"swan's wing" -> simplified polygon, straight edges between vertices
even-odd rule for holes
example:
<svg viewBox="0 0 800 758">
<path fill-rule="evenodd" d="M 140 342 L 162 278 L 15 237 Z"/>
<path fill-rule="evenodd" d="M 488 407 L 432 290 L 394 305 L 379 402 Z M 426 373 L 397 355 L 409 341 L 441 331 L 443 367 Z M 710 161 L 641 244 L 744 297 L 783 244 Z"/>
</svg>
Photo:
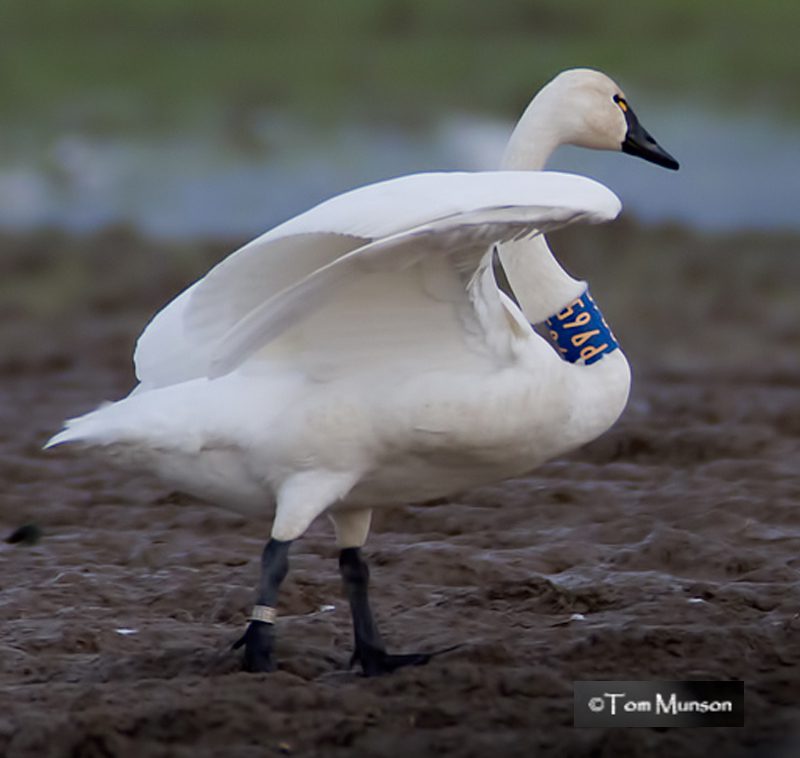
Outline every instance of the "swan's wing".
<svg viewBox="0 0 800 758">
<path fill-rule="evenodd" d="M 580 220 L 600 221 L 616 215 L 620 205 L 613 194 L 591 180 L 568 175 L 515 173 L 506 175 L 468 175 L 474 186 L 473 204 L 462 201 L 460 211 L 381 238 L 345 254 L 256 306 L 221 336 L 212 358 L 209 377 L 226 374 L 250 360 L 283 358 L 311 375 L 330 377 L 353 371 L 397 369 L 403 362 L 408 366 L 454 365 L 478 356 L 495 362 L 513 358 L 513 340 L 520 335 L 514 307 L 500 297 L 491 266 L 491 245 L 544 232 Z M 236 295 L 229 278 L 225 292 L 214 293 L 222 301 Z M 502 192 L 496 192 L 496 180 L 503 179 Z M 478 206 L 489 198 L 498 205 Z M 276 345 L 275 340 L 283 335 L 289 338 Z M 199 307 L 202 301 L 198 298 L 190 307 Z"/>
<path fill-rule="evenodd" d="M 212 352 L 221 335 L 261 302 L 349 251 L 367 243 L 368 239 L 336 233 L 303 233 L 268 239 L 276 230 L 247 244 L 222 261 L 203 278 L 189 287 L 154 316 L 138 339 L 134 353 L 134 363 L 141 390 L 176 384 L 207 375 Z"/>
<path fill-rule="evenodd" d="M 190 287 L 156 314 L 137 341 L 134 357 L 137 378 L 147 388 L 169 385 L 205 375 L 209 365 L 211 348 L 239 320 L 260 303 L 345 253 L 374 240 L 393 235 L 428 221 L 490 204 L 494 195 L 506 185 L 499 174 L 440 173 L 411 175 L 355 189 L 326 201 L 261 235 L 224 259 L 202 279 Z"/>
<path fill-rule="evenodd" d="M 619 212 L 619 200 L 603 186 L 582 177 L 541 172 L 487 172 L 471 174 L 420 174 L 373 185 L 336 197 L 276 228 L 231 255 L 158 315 L 139 340 L 136 357 L 140 380 L 154 386 L 196 376 L 224 373 L 257 354 L 274 360 L 279 352 L 291 362 L 302 353 L 306 365 L 343 367 L 356 351 L 368 359 L 378 359 L 382 346 L 393 345 L 392 356 L 397 361 L 405 348 L 419 357 L 423 341 L 440 347 L 457 342 L 464 330 L 474 329 L 476 294 L 489 277 L 485 267 L 475 279 L 481 258 L 491 244 L 585 218 L 592 221 L 611 219 Z M 285 335 L 267 356 L 263 349 L 279 335 Z"/>
<path fill-rule="evenodd" d="M 257 306 L 223 335 L 213 355 L 209 376 L 214 378 L 231 372 L 287 332 L 293 336 L 294 351 L 307 367 L 311 351 L 319 358 L 321 353 L 356 367 L 353 354 L 370 345 L 369 356 L 376 360 L 379 353 L 389 352 L 392 364 L 398 364 L 405 350 L 422 366 L 425 349 L 420 343 L 435 340 L 438 352 L 468 349 L 484 353 L 493 348 L 496 355 L 506 357 L 508 331 L 491 262 L 491 244 L 531 236 L 569 223 L 583 214 L 551 208 L 511 207 L 463 213 L 364 245 L 314 272 Z M 386 355 L 381 362 L 386 367 Z"/>
</svg>

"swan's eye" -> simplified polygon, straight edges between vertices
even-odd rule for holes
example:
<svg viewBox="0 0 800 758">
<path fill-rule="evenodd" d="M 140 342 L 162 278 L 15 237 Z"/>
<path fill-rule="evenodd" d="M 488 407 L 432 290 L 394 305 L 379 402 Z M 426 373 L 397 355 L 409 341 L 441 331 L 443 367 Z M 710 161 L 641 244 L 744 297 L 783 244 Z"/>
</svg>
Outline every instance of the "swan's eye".
<svg viewBox="0 0 800 758">
<path fill-rule="evenodd" d="M 618 95 L 614 95 L 613 100 L 625 114 L 629 110 L 629 106 L 624 98 Z"/>
</svg>

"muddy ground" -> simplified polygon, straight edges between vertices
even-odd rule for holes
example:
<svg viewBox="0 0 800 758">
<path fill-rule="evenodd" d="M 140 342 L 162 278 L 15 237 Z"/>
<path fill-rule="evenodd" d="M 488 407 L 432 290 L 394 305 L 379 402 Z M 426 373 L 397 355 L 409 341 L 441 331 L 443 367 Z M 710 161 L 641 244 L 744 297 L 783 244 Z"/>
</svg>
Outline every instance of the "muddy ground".
<svg viewBox="0 0 800 758">
<path fill-rule="evenodd" d="M 280 670 L 270 675 L 245 675 L 229 646 L 243 631 L 270 516 L 255 524 L 70 452 L 43 453 L 38 449 L 64 418 L 126 393 L 131 385 L 130 348 L 149 314 L 231 246 L 218 243 L 153 245 L 121 229 L 81 239 L 51 233 L 0 239 L 0 475 L 0 528 L 5 534 L 31 521 L 43 530 L 38 544 L 0 545 L 0 755 L 16 758 L 123 756 L 614 756 L 794 756 L 800 754 L 800 344 L 800 239 L 774 236 L 700 237 L 676 229 L 644 230 L 624 224 L 554 238 L 574 272 L 586 277 L 634 365 L 634 389 L 629 408 L 614 429 L 582 451 L 544 466 L 528 477 L 461 494 L 450 501 L 378 513 L 366 553 L 372 565 L 374 606 L 386 638 L 394 650 L 429 650 L 460 642 L 464 646 L 422 667 L 367 681 L 348 669 L 351 642 L 348 609 L 342 599 L 331 527 L 322 520 L 294 547 L 278 620 Z M 574 729 L 571 682 L 582 679 L 744 679 L 746 727 L 693 729 Z"/>
</svg>

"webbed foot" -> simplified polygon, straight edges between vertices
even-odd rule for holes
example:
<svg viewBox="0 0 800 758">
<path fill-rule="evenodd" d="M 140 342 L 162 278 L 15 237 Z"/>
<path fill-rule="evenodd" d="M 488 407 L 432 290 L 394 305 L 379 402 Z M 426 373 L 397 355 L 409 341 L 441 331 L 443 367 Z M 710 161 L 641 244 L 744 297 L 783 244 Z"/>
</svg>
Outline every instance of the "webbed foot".
<svg viewBox="0 0 800 758">
<path fill-rule="evenodd" d="M 379 676 L 391 673 L 402 667 L 425 665 L 434 657 L 453 650 L 462 645 L 456 645 L 429 653 L 390 654 L 384 650 L 361 642 L 353 654 L 350 662 L 351 668 L 357 661 L 361 666 L 364 677 L 370 677 Z"/>
</svg>

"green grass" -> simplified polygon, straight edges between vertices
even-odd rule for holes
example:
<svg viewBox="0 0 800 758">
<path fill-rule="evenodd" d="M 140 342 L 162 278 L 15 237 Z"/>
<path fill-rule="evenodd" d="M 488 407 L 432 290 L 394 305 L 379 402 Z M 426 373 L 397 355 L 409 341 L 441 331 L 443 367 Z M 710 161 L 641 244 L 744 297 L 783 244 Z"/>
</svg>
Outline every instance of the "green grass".
<svg viewBox="0 0 800 758">
<path fill-rule="evenodd" d="M 765 109 L 794 117 L 800 115 L 800 60 L 795 37 L 800 24 L 800 4 L 783 0 L 676 0 L 631 2 L 624 0 L 499 0 L 470 3 L 460 0 L 268 0 L 36 0 L 5 0 L 0 8 L 0 118 L 7 123 L 54 118 L 59 125 L 101 129 L 169 123 L 210 107 L 235 115 L 260 106 L 295 109 L 317 119 L 353 114 L 412 120 L 447 107 L 515 114 L 542 83 L 562 68 L 587 64 L 610 72 L 629 90 L 655 90 L 659 97 L 681 96 L 739 108 Z"/>
</svg>

